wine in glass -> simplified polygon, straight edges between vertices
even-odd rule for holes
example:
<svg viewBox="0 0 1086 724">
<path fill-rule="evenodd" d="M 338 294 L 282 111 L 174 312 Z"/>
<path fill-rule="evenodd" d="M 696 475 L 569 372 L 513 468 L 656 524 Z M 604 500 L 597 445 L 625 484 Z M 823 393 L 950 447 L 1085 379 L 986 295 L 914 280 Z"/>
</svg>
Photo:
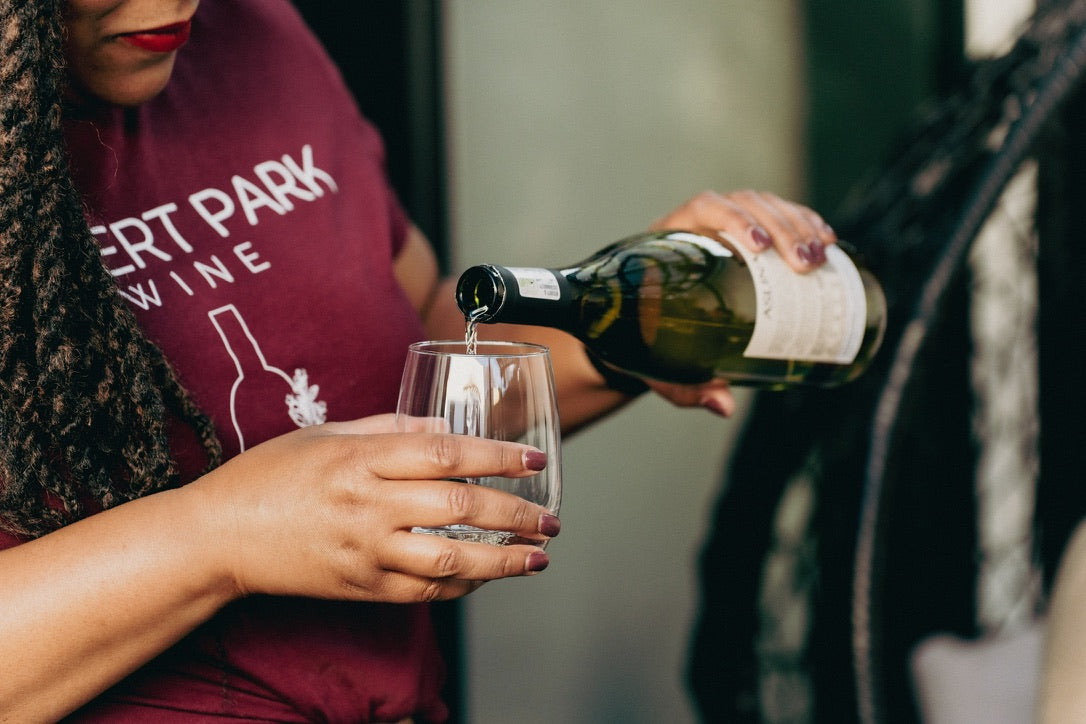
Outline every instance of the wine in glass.
<svg viewBox="0 0 1086 724">
<path fill-rule="evenodd" d="M 476 484 L 500 489 L 541 505 L 557 515 L 561 497 L 561 461 L 559 421 L 549 351 L 545 346 L 523 343 L 478 341 L 472 351 L 464 341 L 427 341 L 413 344 L 409 347 L 397 405 L 397 421 L 400 429 L 419 429 L 417 419 L 409 427 L 408 418 L 423 418 L 435 421 L 433 429 L 497 440 L 519 442 L 536 447 L 548 456 L 547 468 L 537 474 L 522 478 L 488 477 L 457 479 L 465 484 Z M 414 531 L 462 540 L 502 545 L 514 537 L 513 532 L 488 530 L 460 524 L 430 528 L 415 527 Z"/>
</svg>

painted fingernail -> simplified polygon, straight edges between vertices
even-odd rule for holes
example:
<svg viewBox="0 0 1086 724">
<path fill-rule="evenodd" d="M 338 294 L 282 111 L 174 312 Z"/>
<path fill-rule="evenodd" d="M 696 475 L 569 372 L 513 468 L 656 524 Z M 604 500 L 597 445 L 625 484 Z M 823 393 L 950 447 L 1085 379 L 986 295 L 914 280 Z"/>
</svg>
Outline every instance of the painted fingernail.
<svg viewBox="0 0 1086 724">
<path fill-rule="evenodd" d="M 543 514 L 540 518 L 538 528 L 539 532 L 547 537 L 552 538 L 558 535 L 561 529 L 561 522 L 558 517 L 550 514 Z"/>
<path fill-rule="evenodd" d="M 751 226 L 750 234 L 751 238 L 757 247 L 761 249 L 768 249 L 772 244 L 772 238 L 766 230 L 760 226 Z"/>
<path fill-rule="evenodd" d="M 544 452 L 538 451 L 525 451 L 523 458 L 524 467 L 534 471 L 541 471 L 545 469 L 547 464 L 547 456 Z"/>
<path fill-rule="evenodd" d="M 529 572 L 539 572 L 545 570 L 549 565 L 549 557 L 544 551 L 537 551 L 530 554 L 527 559 L 526 568 Z"/>
<path fill-rule="evenodd" d="M 819 241 L 813 240 L 808 243 L 799 245 L 796 249 L 796 253 L 802 262 L 808 265 L 815 265 L 823 263 L 826 259 L 825 250 L 824 245 Z"/>
</svg>

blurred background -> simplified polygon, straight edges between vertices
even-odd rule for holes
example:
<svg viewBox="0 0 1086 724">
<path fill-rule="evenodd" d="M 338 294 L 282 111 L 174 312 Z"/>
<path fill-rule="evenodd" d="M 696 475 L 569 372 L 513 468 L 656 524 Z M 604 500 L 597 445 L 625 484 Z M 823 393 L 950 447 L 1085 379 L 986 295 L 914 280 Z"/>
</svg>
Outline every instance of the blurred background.
<svg viewBox="0 0 1086 724">
<path fill-rule="evenodd" d="M 961 0 L 888 0 L 870 4 L 835 0 L 463 0 L 296 0 L 340 64 L 363 109 L 387 137 L 392 178 L 414 218 L 442 251 L 448 272 L 476 263 L 559 266 L 636 231 L 702 189 L 759 188 L 810 204 L 829 217 L 861 175 L 878 162 L 920 99 L 937 90 L 961 49 Z M 678 723 L 697 720 L 683 679 L 698 596 L 696 561 L 728 457 L 745 415 L 724 421 L 699 410 L 681 411 L 648 397 L 564 444 L 563 534 L 551 545 L 552 566 L 538 579 L 497 582 L 441 612 L 454 667 L 450 691 L 458 720 L 473 722 Z"/>
</svg>

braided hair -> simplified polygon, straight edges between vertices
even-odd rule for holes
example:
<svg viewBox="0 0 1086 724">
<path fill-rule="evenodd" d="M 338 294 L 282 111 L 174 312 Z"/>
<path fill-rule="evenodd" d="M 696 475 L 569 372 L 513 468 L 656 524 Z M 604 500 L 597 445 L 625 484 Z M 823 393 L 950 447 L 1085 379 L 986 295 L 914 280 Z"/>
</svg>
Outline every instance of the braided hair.
<svg viewBox="0 0 1086 724">
<path fill-rule="evenodd" d="M 87 224 L 68 167 L 61 121 L 61 104 L 66 81 L 63 27 L 64 0 L 0 0 L 0 529 L 24 537 L 37 537 L 96 511 L 178 484 L 178 473 L 168 444 L 167 421 L 169 415 L 192 426 L 205 446 L 210 468 L 219 463 L 222 454 L 209 419 L 196 408 L 160 351 L 144 334 L 120 297 Z"/>
</svg>

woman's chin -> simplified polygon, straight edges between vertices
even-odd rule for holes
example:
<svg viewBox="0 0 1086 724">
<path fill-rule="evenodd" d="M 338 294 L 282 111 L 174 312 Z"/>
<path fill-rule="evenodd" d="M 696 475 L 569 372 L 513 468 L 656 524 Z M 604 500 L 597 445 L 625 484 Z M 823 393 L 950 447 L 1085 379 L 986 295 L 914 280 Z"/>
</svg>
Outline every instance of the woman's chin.
<svg viewBox="0 0 1086 724">
<path fill-rule="evenodd" d="M 124 107 L 135 107 L 147 102 L 163 91 L 170 79 L 173 68 L 173 57 L 169 61 L 128 73 L 118 73 L 88 78 L 80 78 L 73 90 L 75 97 L 86 100 L 94 100 Z"/>
</svg>

